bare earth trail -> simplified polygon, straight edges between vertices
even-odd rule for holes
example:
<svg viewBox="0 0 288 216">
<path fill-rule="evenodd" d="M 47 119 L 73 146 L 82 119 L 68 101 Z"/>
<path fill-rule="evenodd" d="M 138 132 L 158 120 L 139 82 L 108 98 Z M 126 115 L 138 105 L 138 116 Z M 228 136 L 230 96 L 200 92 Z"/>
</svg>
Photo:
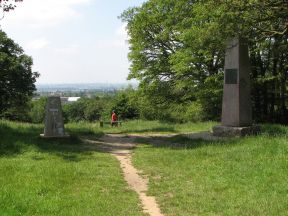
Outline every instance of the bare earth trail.
<svg viewBox="0 0 288 216">
<path fill-rule="evenodd" d="M 136 145 L 135 141 L 136 136 L 128 136 L 116 134 L 106 134 L 97 141 L 84 139 L 85 143 L 94 144 L 100 150 L 111 154 L 119 160 L 122 171 L 123 171 L 124 177 L 130 188 L 132 188 L 139 196 L 142 205 L 143 211 L 151 216 L 165 216 L 161 212 L 159 207 L 154 196 L 147 196 L 148 184 L 149 180 L 143 176 L 139 175 L 140 171 L 135 168 L 132 163 L 131 156 L 131 151 Z"/>
</svg>

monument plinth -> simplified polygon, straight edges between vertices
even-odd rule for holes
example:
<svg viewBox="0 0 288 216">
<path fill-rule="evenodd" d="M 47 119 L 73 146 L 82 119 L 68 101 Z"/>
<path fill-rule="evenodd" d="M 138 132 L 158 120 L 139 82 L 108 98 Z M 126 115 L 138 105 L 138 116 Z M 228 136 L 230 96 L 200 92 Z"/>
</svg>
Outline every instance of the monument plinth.
<svg viewBox="0 0 288 216">
<path fill-rule="evenodd" d="M 221 125 L 213 127 L 213 134 L 216 136 L 242 136 L 253 133 L 259 131 L 259 126 L 252 126 L 252 111 L 250 93 L 250 65 L 248 51 L 248 45 L 246 41 L 240 38 L 234 38 L 227 43 L 226 51 L 225 55 L 224 76 L 224 86 L 222 106 L 222 110 Z"/>
<path fill-rule="evenodd" d="M 39 136 L 46 138 L 58 138 L 69 137 L 69 135 L 65 133 L 64 125 L 63 121 L 62 112 L 61 101 L 59 96 L 49 96 L 47 100 L 45 115 L 45 122 L 44 133 Z"/>
</svg>

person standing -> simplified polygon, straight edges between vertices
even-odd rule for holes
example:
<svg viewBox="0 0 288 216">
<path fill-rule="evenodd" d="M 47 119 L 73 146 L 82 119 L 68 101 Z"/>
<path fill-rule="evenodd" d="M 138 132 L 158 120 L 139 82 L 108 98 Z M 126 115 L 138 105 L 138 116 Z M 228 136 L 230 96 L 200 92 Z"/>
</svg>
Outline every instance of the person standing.
<svg viewBox="0 0 288 216">
<path fill-rule="evenodd" d="M 111 126 L 114 127 L 112 126 L 117 126 L 118 124 L 117 119 L 118 119 L 117 115 L 113 109 L 111 119 Z"/>
</svg>

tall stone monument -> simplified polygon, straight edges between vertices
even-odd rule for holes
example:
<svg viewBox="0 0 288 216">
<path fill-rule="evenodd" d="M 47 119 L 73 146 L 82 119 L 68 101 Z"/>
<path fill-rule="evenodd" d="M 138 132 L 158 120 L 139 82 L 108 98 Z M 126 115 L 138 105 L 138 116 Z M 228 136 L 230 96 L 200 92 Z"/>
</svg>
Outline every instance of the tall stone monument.
<svg viewBox="0 0 288 216">
<path fill-rule="evenodd" d="M 44 134 L 41 134 L 41 137 L 50 138 L 65 137 L 69 137 L 69 135 L 65 134 L 62 112 L 61 101 L 59 96 L 49 96 L 47 100 L 45 116 L 45 121 Z"/>
<path fill-rule="evenodd" d="M 243 39 L 239 38 L 234 38 L 227 43 L 226 51 L 225 55 L 224 78 L 224 86 L 222 106 L 222 110 L 221 125 L 213 127 L 213 135 L 218 136 L 241 136 L 253 133 L 258 131 L 260 129 L 258 127 L 252 125 L 252 112 L 250 92 L 250 65 L 248 51 L 248 46 L 247 42 Z"/>
</svg>

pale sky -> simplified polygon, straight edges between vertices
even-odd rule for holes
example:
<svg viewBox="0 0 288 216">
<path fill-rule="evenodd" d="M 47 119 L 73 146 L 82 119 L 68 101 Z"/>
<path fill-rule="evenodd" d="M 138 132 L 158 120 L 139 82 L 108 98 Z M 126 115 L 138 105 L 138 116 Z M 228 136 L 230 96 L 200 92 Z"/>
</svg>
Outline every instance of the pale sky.
<svg viewBox="0 0 288 216">
<path fill-rule="evenodd" d="M 146 0 L 25 0 L 21 3 L 18 3 L 16 9 L 6 14 L 4 19 L 0 21 L 1 27 L 14 41 L 24 48 L 26 54 L 31 55 L 34 61 L 33 71 L 38 71 L 41 75 L 36 82 L 39 84 L 66 83 L 118 83 L 125 82 L 129 71 L 129 63 L 127 58 L 128 48 L 127 35 L 125 29 L 125 24 L 121 20 L 117 18 L 125 9 L 135 6 L 139 6 Z"/>
</svg>

